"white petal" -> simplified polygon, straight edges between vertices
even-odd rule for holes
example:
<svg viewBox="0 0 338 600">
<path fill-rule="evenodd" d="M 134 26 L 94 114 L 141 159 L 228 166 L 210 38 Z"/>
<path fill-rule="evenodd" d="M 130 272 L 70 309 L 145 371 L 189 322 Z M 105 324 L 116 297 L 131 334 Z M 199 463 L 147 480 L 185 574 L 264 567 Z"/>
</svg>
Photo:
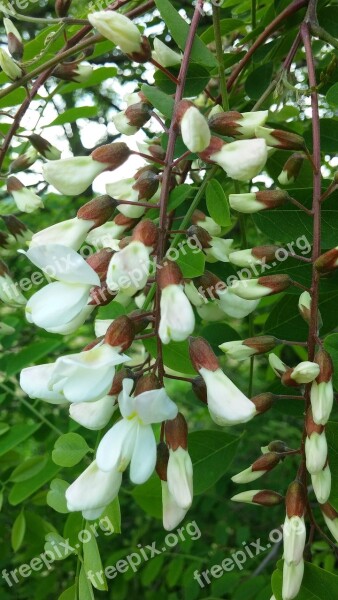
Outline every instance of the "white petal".
<svg viewBox="0 0 338 600">
<path fill-rule="evenodd" d="M 170 531 L 176 528 L 184 518 L 186 514 L 188 509 L 183 509 L 182 507 L 178 506 L 174 498 L 169 491 L 168 485 L 166 481 L 161 481 L 162 493 L 163 517 L 163 526 L 165 530 Z"/>
<path fill-rule="evenodd" d="M 82 244 L 84 242 L 89 231 L 94 226 L 94 221 L 81 219 L 75 216 L 75 218 L 57 223 L 34 234 L 29 245 L 32 247 L 51 244 L 59 244 L 62 240 L 62 245 L 73 248 L 74 250 L 78 250 Z"/>
<path fill-rule="evenodd" d="M 97 449 L 96 460 L 99 467 L 102 471 L 109 471 L 112 469 L 116 469 L 122 472 L 126 469 L 131 459 L 133 452 L 137 435 L 138 424 L 136 419 L 128 420 L 123 418 L 113 426 L 103 437 Z"/>
<path fill-rule="evenodd" d="M 290 517 L 286 516 L 283 529 L 284 559 L 289 565 L 296 565 L 303 559 L 303 555 L 306 538 L 306 529 L 303 517 L 295 516 Z"/>
<path fill-rule="evenodd" d="M 98 467 L 96 461 L 93 461 L 89 467 L 72 483 L 66 491 L 66 497 L 68 509 L 72 511 L 92 510 L 107 506 L 118 494 L 122 479 L 122 474 L 114 470 L 107 472 L 101 471 Z"/>
<path fill-rule="evenodd" d="M 208 409 L 213 420 L 219 425 L 234 425 L 240 423 L 244 423 L 252 419 L 256 412 L 255 406 L 223 372 L 220 368 L 213 372 L 203 368 L 199 371 L 206 383 L 207 389 Z"/>
<path fill-rule="evenodd" d="M 131 396 L 131 392 L 134 386 L 134 381 L 128 378 L 124 378 L 122 382 L 122 390 L 118 397 L 118 401 L 121 414 L 127 420 L 135 411 L 135 405 L 134 407 L 135 402 L 133 397 Z"/>
<path fill-rule="evenodd" d="M 72 333 L 76 331 L 87 319 L 93 311 L 95 309 L 95 305 L 87 305 L 83 307 L 83 308 L 74 319 L 63 325 L 55 327 L 49 327 L 45 329 L 52 333 L 58 333 L 62 335 L 67 335 Z"/>
<path fill-rule="evenodd" d="M 106 426 L 114 413 L 117 409 L 117 404 L 114 396 L 105 396 L 96 402 L 83 402 L 75 404 L 71 404 L 69 408 L 69 413 L 71 418 L 82 426 L 92 430 L 100 430 Z"/>
<path fill-rule="evenodd" d="M 36 292 L 29 300 L 26 306 L 26 313 L 28 313 L 29 320 L 38 326 L 47 329 L 51 327 L 57 327 L 70 321 L 76 317 L 82 310 L 87 303 L 89 296 L 90 287 L 87 285 L 74 285 L 61 282 L 53 282 Z"/>
<path fill-rule="evenodd" d="M 334 395 L 333 391 L 332 380 L 331 381 L 318 383 L 314 380 L 311 386 L 311 405 L 313 414 L 313 418 L 316 424 L 325 425 L 329 419 L 333 404 Z"/>
<path fill-rule="evenodd" d="M 184 143 L 191 152 L 201 152 L 210 145 L 211 136 L 208 124 L 205 118 L 195 106 L 192 106 L 187 109 L 182 118 L 180 125 L 182 138 Z"/>
<path fill-rule="evenodd" d="M 208 258 L 209 255 L 218 261 L 225 262 L 229 262 L 229 254 L 232 248 L 233 240 L 231 239 L 226 239 L 215 237 L 213 237 L 210 243 L 211 247 L 204 250 Z"/>
<path fill-rule="evenodd" d="M 35 399 L 37 398 L 48 402 L 52 404 L 59 404 L 67 402 L 64 395 L 58 392 L 53 392 L 48 388 L 49 380 L 53 373 L 55 366 L 54 362 L 50 364 L 45 364 L 26 368 L 21 371 L 20 378 L 20 385 L 23 390 L 30 398 Z"/>
<path fill-rule="evenodd" d="M 99 11 L 88 14 L 88 19 L 92 25 L 96 28 L 99 33 L 119 47 L 125 53 L 130 54 L 140 51 L 141 43 L 141 35 L 136 25 L 127 17 L 121 13 L 108 11 L 109 12 Z"/>
<path fill-rule="evenodd" d="M 225 170 L 229 177 L 239 181 L 249 181 L 260 173 L 265 165 L 267 158 L 267 146 L 264 139 L 258 138 L 259 139 L 242 140 L 236 141 L 224 145 L 221 150 L 210 156 L 211 160 L 217 163 Z"/>
<path fill-rule="evenodd" d="M 300 589 L 303 577 L 304 571 L 304 561 L 302 560 L 296 565 L 288 565 L 284 560 L 283 571 L 283 577 L 282 596 L 283 600 L 293 600 L 297 595 Z"/>
<path fill-rule="evenodd" d="M 171 284 L 165 287 L 162 292 L 160 304 L 161 308 L 161 317 L 159 329 L 159 335 L 161 340 L 165 345 L 171 341 L 184 341 L 193 332 L 195 324 L 195 319 L 193 310 L 189 301 L 180 285 Z"/>
<path fill-rule="evenodd" d="M 146 284 L 149 274 L 150 264 L 149 251 L 144 244 L 138 241 L 134 241 L 122 250 L 114 254 L 109 264 L 107 276 L 107 284 L 110 289 L 114 291 L 119 290 L 128 295 L 134 295 L 137 290 L 143 289 Z"/>
<path fill-rule="evenodd" d="M 96 337 L 100 337 L 105 335 L 109 327 L 112 323 L 114 319 L 95 319 L 94 326 L 94 330 Z"/>
<path fill-rule="evenodd" d="M 18 209 L 23 212 L 27 213 L 31 213 L 39 208 L 43 208 L 44 206 L 42 201 L 38 195 L 34 193 L 31 189 L 24 187 L 20 190 L 14 191 L 11 192 L 14 200 Z"/>
<path fill-rule="evenodd" d="M 180 446 L 176 451 L 170 450 L 167 471 L 167 476 L 168 488 L 176 503 L 182 508 L 187 510 L 191 505 L 193 497 L 193 469 L 191 459 L 188 452 L 182 448 Z"/>
<path fill-rule="evenodd" d="M 219 299 L 218 303 L 221 308 L 228 316 L 241 319 L 253 312 L 257 306 L 260 300 L 246 300 L 236 296 L 229 287 L 225 290 L 218 290 Z"/>
<path fill-rule="evenodd" d="M 76 284 L 74 283 L 93 285 L 100 285 L 100 280 L 98 276 L 95 272 L 77 252 L 69 247 L 58 244 L 49 244 L 45 246 L 38 246 L 30 248 L 25 254 L 30 261 L 51 277 L 61 281 Z"/>
<path fill-rule="evenodd" d="M 178 410 L 177 406 L 169 397 L 166 392 L 165 388 L 147 391 L 135 396 L 134 401 L 134 406 L 139 418 L 143 424 L 160 423 L 165 420 L 172 420 L 177 416 Z"/>
<path fill-rule="evenodd" d="M 156 463 L 156 443 L 154 434 L 150 425 L 146 425 L 146 426 L 139 424 L 137 430 L 137 434 L 130 464 L 130 478 L 133 483 L 137 484 L 141 484 L 148 480 L 154 470 Z"/>
<path fill-rule="evenodd" d="M 70 196 L 78 195 L 85 191 L 92 183 L 96 176 L 102 172 L 107 168 L 106 164 L 96 161 L 90 156 L 79 156 L 81 157 L 68 158 L 49 162 L 44 164 L 43 169 L 43 176 L 48 183 L 54 186 L 57 190 L 63 194 Z"/>
</svg>

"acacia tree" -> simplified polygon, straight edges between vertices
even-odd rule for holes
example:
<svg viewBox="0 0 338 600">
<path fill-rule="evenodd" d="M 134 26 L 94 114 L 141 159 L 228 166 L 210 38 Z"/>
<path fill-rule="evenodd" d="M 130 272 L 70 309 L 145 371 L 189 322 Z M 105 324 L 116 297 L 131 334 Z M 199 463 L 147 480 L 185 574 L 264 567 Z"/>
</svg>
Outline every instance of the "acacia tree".
<svg viewBox="0 0 338 600">
<path fill-rule="evenodd" d="M 310 590 L 319 598 L 334 598 L 338 581 L 330 571 L 311 565 L 311 550 L 322 539 L 333 557 L 338 536 L 338 489 L 331 477 L 338 472 L 336 426 L 331 417 L 336 382 L 334 370 L 338 347 L 336 310 L 338 251 L 336 246 L 338 177 L 334 172 L 337 97 L 335 18 L 338 10 L 327 1 L 212 3 L 198 2 L 179 11 L 169 0 L 121 1 L 85 10 L 74 1 L 56 0 L 55 6 L 27 15 L 2 2 L 6 48 L 0 48 L 2 128 L 1 163 L 3 187 L 1 240 L 6 262 L 0 264 L 0 297 L 6 307 L 1 328 L 5 353 L 1 366 L 8 371 L 8 383 L 1 383 L 6 401 L 21 404 L 34 421 L 25 422 L 25 414 L 5 427 L 0 450 L 6 456 L 5 497 L 12 507 L 26 502 L 12 528 L 12 547 L 19 550 L 25 535 L 27 501 L 47 484 L 51 486 L 42 504 L 68 516 L 63 537 L 53 528 L 46 530 L 46 549 L 54 553 L 57 545 L 108 516 L 112 529 L 119 529 L 118 500 L 124 471 L 128 470 L 135 500 L 151 515 L 160 501 L 164 529 L 176 531 L 192 504 L 194 487 L 198 494 L 213 486 L 228 469 L 239 443 L 241 424 L 261 423 L 276 411 L 297 426 L 297 435 L 285 440 L 269 439 L 251 465 L 232 477 L 234 484 L 251 483 L 279 465 L 278 491 L 264 483 L 234 495 L 232 501 L 262 506 L 279 520 L 284 503 L 283 557 L 272 577 L 272 592 L 277 600 L 306 599 Z M 93 598 L 93 588 L 107 590 L 97 543 L 84 540 L 61 555 L 77 554 L 75 578 L 59 598 Z M 48 126 L 62 125 L 74 156 L 67 158 L 41 133 L 40 120 L 53 107 L 59 114 Z M 107 138 L 86 154 L 82 144 L 78 119 L 100 119 L 103 112 Z M 109 88 L 112 75 L 125 84 L 124 75 L 136 88 L 123 103 Z M 93 197 L 92 184 L 101 173 L 111 173 L 104 195 Z M 40 115 L 33 129 L 27 132 L 25 116 L 33 109 Z M 196 401 L 180 406 L 180 390 L 192 390 Z M 71 106 L 88 92 L 95 98 L 94 106 Z M 8 455 L 9 451 L 24 440 L 30 440 L 23 454 Z M 164 31 L 162 39 L 148 35 L 146 28 L 154 25 Z M 42 457 L 39 425 L 49 431 Z M 59 470 L 76 466 L 73 475 L 54 479 Z M 208 431 L 201 431 L 199 417 L 206 421 L 204 403 L 209 411 Z M 129 176 L 119 180 L 114 171 L 121 167 Z M 116 133 L 109 128 L 111 102 Z M 145 163 L 136 169 L 135 157 L 141 157 Z M 32 273 L 29 262 L 41 271 Z M 20 372 L 20 387 L 14 378 Z"/>
</svg>

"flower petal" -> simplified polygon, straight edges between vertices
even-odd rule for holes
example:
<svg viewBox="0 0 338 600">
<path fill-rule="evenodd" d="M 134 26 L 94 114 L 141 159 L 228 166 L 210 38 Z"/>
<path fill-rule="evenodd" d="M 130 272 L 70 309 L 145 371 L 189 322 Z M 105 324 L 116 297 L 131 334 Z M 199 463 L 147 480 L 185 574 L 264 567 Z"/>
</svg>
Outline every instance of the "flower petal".
<svg viewBox="0 0 338 600">
<path fill-rule="evenodd" d="M 87 303 L 89 296 L 89 291 L 90 287 L 87 285 L 74 285 L 61 282 L 53 282 L 36 292 L 29 300 L 26 306 L 27 319 L 31 322 L 40 327 L 47 329 L 51 327 L 57 327 L 67 323 L 73 319 L 80 313 Z"/>
<path fill-rule="evenodd" d="M 84 402 L 71 404 L 69 408 L 69 414 L 72 419 L 81 425 L 91 430 L 99 430 L 105 427 L 118 407 L 114 396 L 107 395 L 95 402 Z"/>
<path fill-rule="evenodd" d="M 147 391 L 135 396 L 134 401 L 135 410 L 143 424 L 147 425 L 153 423 L 160 423 L 165 420 L 172 420 L 177 416 L 178 410 L 177 406 L 169 397 L 166 392 L 165 388 Z"/>
<path fill-rule="evenodd" d="M 139 424 L 137 430 L 137 434 L 130 464 L 130 478 L 133 483 L 137 484 L 141 484 L 148 480 L 155 468 L 157 455 L 156 450 L 156 443 L 154 434 L 150 425 L 142 426 L 144 425 Z"/>
<path fill-rule="evenodd" d="M 26 368 L 21 371 L 20 378 L 20 385 L 24 392 L 31 398 L 44 400 L 52 404 L 63 404 L 67 401 L 62 393 L 51 391 L 48 386 L 50 378 L 52 375 L 55 367 L 55 363 L 50 363 Z"/>
<path fill-rule="evenodd" d="M 103 437 L 97 449 L 96 460 L 99 467 L 102 471 L 109 471 L 113 468 L 123 472 L 127 467 L 131 459 L 137 435 L 137 430 L 138 424 L 136 419 L 129 420 L 123 419 L 115 424 Z"/>
<path fill-rule="evenodd" d="M 42 245 L 30 248 L 27 252 L 23 252 L 31 262 L 51 277 L 59 280 L 65 282 L 76 284 L 100 285 L 100 281 L 99 277 L 95 272 L 77 252 L 71 248 L 60 244 L 49 244 L 45 246 Z"/>
<path fill-rule="evenodd" d="M 104 472 L 99 469 L 95 460 L 89 466 L 69 487 L 66 491 L 66 497 L 68 510 L 73 511 L 92 510 L 107 506 L 118 494 L 122 479 L 122 474 L 115 470 Z"/>
</svg>

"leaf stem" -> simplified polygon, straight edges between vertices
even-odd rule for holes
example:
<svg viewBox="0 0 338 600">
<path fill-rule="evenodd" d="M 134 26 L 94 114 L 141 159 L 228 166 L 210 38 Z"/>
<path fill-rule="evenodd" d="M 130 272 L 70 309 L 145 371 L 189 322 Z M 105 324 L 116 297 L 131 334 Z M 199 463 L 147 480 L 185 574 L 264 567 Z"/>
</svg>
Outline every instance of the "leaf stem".
<svg viewBox="0 0 338 600">
<path fill-rule="evenodd" d="M 220 6 L 213 4 L 212 12 L 213 16 L 213 24 L 215 37 L 216 53 L 217 58 L 219 67 L 219 79 L 221 102 L 222 106 L 225 111 L 229 111 L 229 103 L 227 87 L 226 79 L 225 75 L 224 56 L 223 50 L 221 30 L 220 21 Z"/>
</svg>

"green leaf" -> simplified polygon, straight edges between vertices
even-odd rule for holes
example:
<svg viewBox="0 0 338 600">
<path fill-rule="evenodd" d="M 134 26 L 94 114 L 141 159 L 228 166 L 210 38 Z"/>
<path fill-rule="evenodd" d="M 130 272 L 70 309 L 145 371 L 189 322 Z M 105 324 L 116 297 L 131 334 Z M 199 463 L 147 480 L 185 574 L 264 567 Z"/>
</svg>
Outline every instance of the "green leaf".
<svg viewBox="0 0 338 600">
<path fill-rule="evenodd" d="M 183 278 L 192 278 L 200 276 L 204 273 L 205 263 L 205 256 L 199 248 L 195 247 L 191 247 L 186 243 L 182 243 L 178 249 L 179 253 L 178 258 L 176 262 L 180 268 L 182 272 Z"/>
<path fill-rule="evenodd" d="M 10 427 L 11 426 L 7 423 L 1 422 L 0 425 L 0 436 L 9 431 Z"/>
<path fill-rule="evenodd" d="M 105 306 L 99 307 L 96 317 L 98 319 L 104 319 L 102 320 L 110 319 L 114 319 L 119 316 L 126 314 L 125 306 L 124 308 L 120 303 L 116 301 L 112 301 L 112 302 Z"/>
<path fill-rule="evenodd" d="M 273 63 L 269 62 L 259 67 L 250 73 L 246 80 L 245 85 L 245 90 L 249 97 L 254 100 L 258 100 L 264 92 L 269 85 L 271 81 L 273 72 Z"/>
<path fill-rule="evenodd" d="M 240 438 L 221 431 L 213 431 L 197 431 L 189 434 L 188 439 L 189 452 L 194 466 L 194 494 L 197 495 L 204 492 L 215 484 L 224 474 L 229 468 L 236 453 Z"/>
<path fill-rule="evenodd" d="M 195 188 L 188 184 L 181 184 L 173 189 L 169 197 L 168 208 L 168 212 L 174 210 L 189 198 L 196 193 L 196 188 Z"/>
<path fill-rule="evenodd" d="M 233 19 L 228 18 L 220 20 L 220 26 L 222 37 L 233 31 L 241 31 L 246 27 L 244 22 L 238 19 Z M 211 42 L 215 39 L 215 30 L 213 26 L 210 26 L 200 37 L 205 44 L 209 44 Z"/>
<path fill-rule="evenodd" d="M 173 38 L 181 50 L 185 49 L 190 27 L 188 23 L 182 18 L 168 0 L 155 0 L 156 5 Z M 211 68 L 217 67 L 217 62 L 214 56 L 200 39 L 195 35 L 193 46 L 191 53 L 191 60 L 199 63 Z"/>
<path fill-rule="evenodd" d="M 207 69 L 200 65 L 193 63 L 189 65 L 187 73 L 185 88 L 185 95 L 188 97 L 196 96 L 204 90 L 210 79 L 210 73 Z M 176 90 L 176 86 L 174 82 L 169 79 L 166 74 L 161 71 L 156 71 L 154 77 L 156 84 L 164 94 L 174 94 Z M 179 67 L 171 67 L 170 71 L 176 78 L 179 73 Z"/>
<path fill-rule="evenodd" d="M 295 598 L 295 600 L 336 600 L 337 596 L 338 582 L 338 576 L 307 562 L 304 562 L 304 575 L 299 594 Z M 272 576 L 272 590 L 277 600 L 282 600 L 282 596 L 281 592 L 282 586 L 282 575 L 283 561 L 279 561 L 277 567 Z"/>
<path fill-rule="evenodd" d="M 157 475 L 152 475 L 152 477 L 144 484 L 136 486 L 131 492 L 132 495 L 137 504 L 148 514 L 153 517 L 158 519 L 162 519 L 162 501 L 161 484 Z"/>
<path fill-rule="evenodd" d="M 191 375 L 191 374 L 196 375 L 196 372 L 193 367 L 190 360 L 188 342 L 184 341 L 182 342 L 173 342 L 163 346 L 163 357 L 164 365 L 169 368 L 180 373 Z M 154 359 L 157 355 L 157 345 L 156 340 L 149 338 L 151 339 L 144 339 L 143 342 L 146 349 Z"/>
<path fill-rule="evenodd" d="M 9 376 L 15 375 L 25 367 L 38 361 L 45 356 L 49 355 L 63 343 L 63 339 L 51 338 L 43 341 L 35 342 L 24 348 L 17 353 L 4 356 L 0 361 L 0 369 L 4 370 L 7 374 Z"/>
<path fill-rule="evenodd" d="M 67 504 L 65 496 L 65 493 L 69 486 L 69 483 L 63 480 L 59 479 L 54 479 L 50 484 L 50 490 L 47 494 L 46 500 L 48 505 L 56 511 L 63 514 L 67 514 L 68 512 Z"/>
<path fill-rule="evenodd" d="M 170 119 L 172 116 L 174 108 L 174 101 L 172 97 L 166 94 L 154 86 L 150 86 L 145 84 L 140 87 L 142 92 L 148 99 L 155 108 L 167 118 Z"/>
<path fill-rule="evenodd" d="M 98 113 L 98 109 L 97 106 L 82 106 L 80 107 L 75 107 L 67 110 L 61 114 L 48 124 L 43 127 L 45 128 L 60 125 L 77 121 L 78 119 L 85 118 L 89 119 L 90 118 L 97 117 Z"/>
<path fill-rule="evenodd" d="M 121 513 L 119 499 L 117 496 L 110 505 L 106 508 L 102 514 L 99 519 L 100 524 L 101 529 L 106 518 L 105 530 L 111 533 L 121 534 Z"/>
<path fill-rule="evenodd" d="M 155 559 L 146 564 L 142 571 L 141 575 L 141 579 L 142 585 L 147 587 L 153 583 L 159 575 L 161 571 L 165 559 L 164 555 L 160 555 L 155 557 Z"/>
<path fill-rule="evenodd" d="M 229 203 L 224 191 L 220 183 L 216 179 L 212 179 L 207 183 L 206 194 L 206 202 L 209 215 L 213 218 L 215 222 L 224 227 L 231 225 L 231 220 Z"/>
<path fill-rule="evenodd" d="M 332 479 L 331 482 L 331 491 L 329 501 L 338 512 L 338 422 L 329 421 L 326 426 L 326 437 L 327 437 L 329 461 Z"/>
<path fill-rule="evenodd" d="M 330 106 L 334 107 L 334 108 L 338 107 L 338 83 L 335 83 L 328 91 L 326 95 L 326 100 Z"/>
<path fill-rule="evenodd" d="M 95 600 L 91 583 L 87 577 L 86 572 L 84 568 L 84 566 L 82 566 L 80 571 L 79 580 L 79 600 Z"/>
<path fill-rule="evenodd" d="M 117 72 L 117 67 L 105 66 L 94 69 L 92 73 L 88 79 L 80 84 L 81 90 L 92 87 L 96 87 L 101 83 L 107 80 L 116 76 Z M 80 88 L 78 83 L 68 83 L 59 88 L 60 93 L 63 97 L 65 94 L 72 93 Z"/>
<path fill-rule="evenodd" d="M 88 572 L 101 573 L 101 577 L 93 577 L 91 581 L 94 587 L 99 590 L 104 591 L 108 590 L 107 582 L 105 577 L 100 555 L 97 543 L 94 535 L 92 535 L 88 542 L 83 544 L 83 551 L 84 569 L 87 575 Z"/>
<path fill-rule="evenodd" d="M 24 537 L 26 529 L 26 523 L 25 516 L 23 510 L 22 510 L 17 517 L 14 522 L 11 532 L 11 545 L 14 552 L 16 552 L 21 547 Z"/>
<path fill-rule="evenodd" d="M 57 533 L 51 532 L 45 535 L 45 539 L 46 541 L 44 547 L 45 552 L 50 552 L 51 561 L 55 560 L 56 561 L 63 560 L 72 554 L 77 554 L 77 548 L 72 547 L 67 540 Z"/>
<path fill-rule="evenodd" d="M 20 424 L 12 426 L 10 430 L 3 435 L 0 440 L 0 457 L 6 453 L 31 436 L 41 427 L 41 424 L 35 424 L 27 425 Z"/>
<path fill-rule="evenodd" d="M 68 433 L 59 437 L 54 446 L 52 453 L 52 458 L 55 464 L 64 467 L 72 467 L 82 460 L 83 457 L 87 454 L 90 449 L 84 438 L 80 435 L 76 433 Z"/>
<path fill-rule="evenodd" d="M 21 482 L 15 483 L 12 489 L 9 494 L 8 499 L 10 504 L 14 506 L 20 503 L 42 487 L 44 485 L 58 473 L 59 469 L 52 461 L 48 461 L 45 467 L 38 473 L 27 480 Z"/>
<path fill-rule="evenodd" d="M 334 387 L 338 392 L 338 334 L 333 334 L 328 336 L 327 336 L 324 342 L 324 346 L 327 351 L 330 355 L 332 359 L 334 365 L 333 378 L 333 383 Z"/>
<path fill-rule="evenodd" d="M 59 596 L 58 600 L 77 600 L 76 587 L 75 585 L 74 585 L 69 588 L 68 588 Z"/>
<path fill-rule="evenodd" d="M 47 455 L 39 456 L 32 457 L 27 459 L 15 468 L 10 477 L 10 481 L 17 483 L 29 479 L 33 476 L 40 472 L 47 463 Z"/>
</svg>

